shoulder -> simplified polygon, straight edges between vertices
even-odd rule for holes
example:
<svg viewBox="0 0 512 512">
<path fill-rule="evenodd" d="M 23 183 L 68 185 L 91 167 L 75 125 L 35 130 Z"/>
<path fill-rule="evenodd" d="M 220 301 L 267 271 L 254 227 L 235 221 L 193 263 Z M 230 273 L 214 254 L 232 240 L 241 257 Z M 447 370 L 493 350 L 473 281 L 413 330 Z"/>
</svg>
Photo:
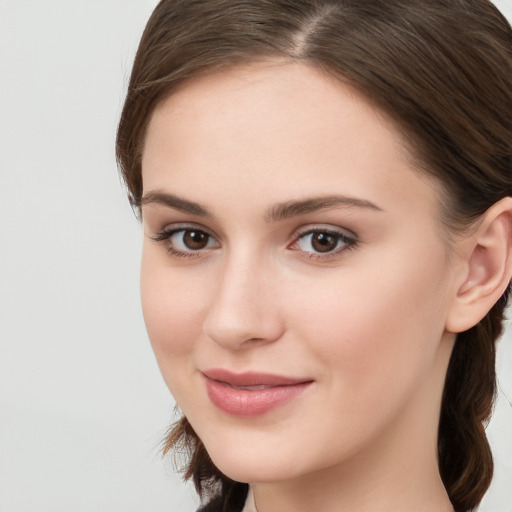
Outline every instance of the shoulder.
<svg viewBox="0 0 512 512">
<path fill-rule="evenodd" d="M 221 494 L 212 498 L 212 499 L 200 507 L 196 512 L 241 512 L 244 508 L 245 503 L 248 492 L 248 484 L 238 484 L 226 494 Z"/>
<path fill-rule="evenodd" d="M 225 503 L 225 499 L 221 496 L 220 496 L 211 500 L 207 503 L 198 509 L 197 512 L 241 512 L 243 507 L 239 507 L 230 505 Z"/>
<path fill-rule="evenodd" d="M 224 500 L 222 496 L 218 496 L 199 508 L 196 512 L 222 512 L 224 507 Z"/>
</svg>

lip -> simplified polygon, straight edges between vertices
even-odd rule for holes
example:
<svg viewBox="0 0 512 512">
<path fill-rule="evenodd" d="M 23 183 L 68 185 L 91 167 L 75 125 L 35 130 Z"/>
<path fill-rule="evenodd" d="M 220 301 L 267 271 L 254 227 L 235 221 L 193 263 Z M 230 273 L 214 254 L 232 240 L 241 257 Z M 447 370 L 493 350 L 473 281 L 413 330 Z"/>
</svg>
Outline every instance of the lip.
<svg viewBox="0 0 512 512">
<path fill-rule="evenodd" d="M 296 378 L 267 373 L 247 372 L 238 374 L 222 369 L 210 369 L 203 372 L 207 393 L 210 399 L 215 406 L 227 414 L 245 417 L 252 417 L 262 415 L 274 409 L 287 403 L 300 395 L 313 383 L 313 379 L 303 378 Z"/>
</svg>

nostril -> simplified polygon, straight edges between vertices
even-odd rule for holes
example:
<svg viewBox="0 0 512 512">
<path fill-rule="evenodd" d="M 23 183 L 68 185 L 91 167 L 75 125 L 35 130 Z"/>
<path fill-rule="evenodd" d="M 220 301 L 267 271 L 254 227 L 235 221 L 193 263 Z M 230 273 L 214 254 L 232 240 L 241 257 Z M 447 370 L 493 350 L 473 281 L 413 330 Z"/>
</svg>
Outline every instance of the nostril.
<svg viewBox="0 0 512 512">
<path fill-rule="evenodd" d="M 223 272 L 218 275 L 219 280 L 209 308 L 206 312 L 204 319 L 203 329 L 206 336 L 219 345 L 232 350 L 237 350 L 275 341 L 281 337 L 284 327 L 280 307 L 277 300 L 273 297 L 267 276 L 261 275 L 269 269 L 261 260 L 257 260 L 252 252 L 248 255 L 248 249 L 244 246 L 243 251 L 231 252 L 224 263 Z"/>
</svg>

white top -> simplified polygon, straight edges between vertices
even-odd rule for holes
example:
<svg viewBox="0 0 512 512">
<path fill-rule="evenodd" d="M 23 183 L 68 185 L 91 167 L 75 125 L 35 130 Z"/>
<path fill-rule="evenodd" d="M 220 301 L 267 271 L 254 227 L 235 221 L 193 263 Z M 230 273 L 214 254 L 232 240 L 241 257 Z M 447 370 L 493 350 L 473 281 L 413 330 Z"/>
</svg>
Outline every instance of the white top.
<svg viewBox="0 0 512 512">
<path fill-rule="evenodd" d="M 249 491 L 246 500 L 244 507 L 242 511 L 243 512 L 257 512 L 252 487 L 249 487 Z"/>
</svg>

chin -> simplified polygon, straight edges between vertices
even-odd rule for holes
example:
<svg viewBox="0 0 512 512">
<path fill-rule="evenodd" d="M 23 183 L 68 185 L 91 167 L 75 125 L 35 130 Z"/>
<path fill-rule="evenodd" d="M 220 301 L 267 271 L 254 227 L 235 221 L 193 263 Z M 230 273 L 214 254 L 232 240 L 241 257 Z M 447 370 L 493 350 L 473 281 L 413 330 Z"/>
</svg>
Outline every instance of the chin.
<svg viewBox="0 0 512 512">
<path fill-rule="evenodd" d="M 299 459 L 300 451 L 296 447 L 288 446 L 282 442 L 278 443 L 267 433 L 262 432 L 268 439 L 252 439 L 238 440 L 224 437 L 223 442 L 219 442 L 219 438 L 215 439 L 205 439 L 203 442 L 215 466 L 225 475 L 234 481 L 248 483 L 264 483 L 275 482 L 297 478 L 302 474 L 310 472 L 314 465 L 314 461 L 303 458 Z"/>
<path fill-rule="evenodd" d="M 227 457 L 224 455 L 220 457 L 212 457 L 213 462 L 222 473 L 234 481 L 246 483 L 262 483 L 275 482 L 289 479 L 297 476 L 290 471 L 291 468 L 283 467 L 285 465 L 279 463 L 276 459 L 281 457 L 275 457 L 273 461 L 268 458 L 244 456 L 235 453 L 233 457 Z"/>
</svg>

